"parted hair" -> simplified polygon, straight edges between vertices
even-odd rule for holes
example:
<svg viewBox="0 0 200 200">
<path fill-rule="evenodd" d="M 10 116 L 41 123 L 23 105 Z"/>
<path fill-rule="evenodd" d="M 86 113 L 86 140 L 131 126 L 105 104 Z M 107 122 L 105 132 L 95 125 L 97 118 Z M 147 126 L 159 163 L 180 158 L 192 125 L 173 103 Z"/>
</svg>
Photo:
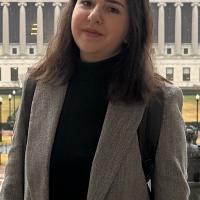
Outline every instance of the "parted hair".
<svg viewBox="0 0 200 200">
<path fill-rule="evenodd" d="M 118 102 L 130 103 L 134 101 L 146 101 L 153 92 L 160 86 L 163 81 L 163 78 L 154 72 L 151 52 L 152 48 L 152 20 L 150 4 L 148 0 L 127 0 L 129 19 L 129 28 L 126 40 L 122 45 L 121 55 L 119 60 L 113 70 L 111 80 L 109 84 L 108 97 L 109 101 Z M 71 30 L 71 22 L 73 10 L 77 0 L 69 0 L 66 5 L 62 10 L 56 34 L 53 36 L 48 45 L 46 53 L 42 59 L 30 71 L 30 77 L 34 79 L 54 85 L 60 85 L 68 83 L 74 72 L 76 61 L 79 57 L 79 49 L 74 41 Z"/>
</svg>

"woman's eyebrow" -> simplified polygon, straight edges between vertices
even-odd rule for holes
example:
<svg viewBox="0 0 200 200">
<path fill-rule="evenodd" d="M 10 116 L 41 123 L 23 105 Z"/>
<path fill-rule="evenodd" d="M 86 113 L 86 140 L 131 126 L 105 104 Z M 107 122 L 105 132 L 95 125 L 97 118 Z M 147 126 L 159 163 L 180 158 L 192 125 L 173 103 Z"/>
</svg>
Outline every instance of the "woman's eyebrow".
<svg viewBox="0 0 200 200">
<path fill-rule="evenodd" d="M 119 5 L 124 8 L 126 7 L 122 4 L 122 3 L 115 0 L 105 0 L 106 2 L 113 3 Z"/>
</svg>

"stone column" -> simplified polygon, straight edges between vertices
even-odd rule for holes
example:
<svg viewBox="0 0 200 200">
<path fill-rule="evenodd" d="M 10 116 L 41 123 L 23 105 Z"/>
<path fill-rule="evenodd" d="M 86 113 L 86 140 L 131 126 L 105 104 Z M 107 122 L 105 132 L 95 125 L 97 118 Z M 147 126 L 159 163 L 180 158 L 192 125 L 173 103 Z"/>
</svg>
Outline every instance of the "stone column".
<svg viewBox="0 0 200 200">
<path fill-rule="evenodd" d="M 3 48 L 3 55 L 8 55 L 9 53 L 9 15 L 8 6 L 10 6 L 10 3 L 3 2 L 5 3 L 1 3 L 1 6 L 3 6 L 3 14 L 2 12 L 3 16 L 2 15 L 3 19 L 2 30 L 3 42 L 2 46 Z"/>
<path fill-rule="evenodd" d="M 198 7 L 200 4 L 198 3 L 192 3 L 191 6 L 193 7 L 192 12 L 192 53 L 193 55 L 197 55 L 198 53 Z"/>
<path fill-rule="evenodd" d="M 27 6 L 27 3 L 21 2 L 17 4 L 19 5 L 17 6 L 20 6 L 20 21 L 19 25 L 20 27 L 19 31 L 20 29 L 19 35 L 20 33 L 20 55 L 25 55 L 26 53 L 26 15 L 25 6 Z"/>
<path fill-rule="evenodd" d="M 162 2 L 161 2 L 157 4 L 159 8 L 158 17 L 158 54 L 160 55 L 164 55 L 165 39 L 165 14 L 164 7 L 166 7 L 166 3 Z"/>
<path fill-rule="evenodd" d="M 43 11 L 42 7 L 44 6 L 44 3 L 40 3 L 42 2 L 34 4 L 37 6 L 37 54 L 40 55 L 43 53 Z"/>
<path fill-rule="evenodd" d="M 181 7 L 184 5 L 179 1 L 178 0 L 175 4 L 176 9 L 175 20 L 175 54 L 177 55 L 181 55 L 182 39 L 182 28 L 181 30 L 182 26 L 181 13 Z"/>
<path fill-rule="evenodd" d="M 60 15 L 60 7 L 63 5 L 61 3 L 57 2 L 55 3 L 53 3 L 54 8 L 55 6 L 54 11 L 54 34 L 56 34 L 58 22 Z"/>
</svg>

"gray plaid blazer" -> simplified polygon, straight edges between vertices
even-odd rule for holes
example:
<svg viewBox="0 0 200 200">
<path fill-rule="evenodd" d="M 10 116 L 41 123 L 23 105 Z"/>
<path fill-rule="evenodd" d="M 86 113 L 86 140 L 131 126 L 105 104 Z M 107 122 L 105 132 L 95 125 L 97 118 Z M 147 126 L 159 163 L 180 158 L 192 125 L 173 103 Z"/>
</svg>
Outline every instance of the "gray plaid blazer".
<svg viewBox="0 0 200 200">
<path fill-rule="evenodd" d="M 18 112 L 14 130 L 13 144 L 9 154 L 9 158 L 5 174 L 5 178 L 1 192 L 0 200 L 49 200 L 49 172 L 50 156 L 56 130 L 64 99 L 68 85 L 56 87 L 56 88 L 40 82 L 38 82 L 34 95 L 32 104 L 28 130 L 27 131 L 25 114 L 26 102 L 24 99 L 25 94 L 23 89 L 21 105 Z M 144 113 L 145 105 L 141 103 L 134 103 L 131 105 L 126 105 L 122 103 L 113 104 L 109 103 L 108 107 L 94 159 L 92 165 L 88 190 L 87 200 L 148 200 L 149 198 L 142 166 L 137 134 L 137 129 Z M 164 113 L 159 141 L 156 155 L 155 178 L 155 200 L 187 200 L 189 195 L 189 188 L 187 182 L 187 158 L 186 145 L 183 120 L 181 116 L 182 102 L 182 93 L 180 89 L 167 84 L 163 87 L 164 93 Z M 26 80 L 23 87 L 26 87 Z"/>
</svg>

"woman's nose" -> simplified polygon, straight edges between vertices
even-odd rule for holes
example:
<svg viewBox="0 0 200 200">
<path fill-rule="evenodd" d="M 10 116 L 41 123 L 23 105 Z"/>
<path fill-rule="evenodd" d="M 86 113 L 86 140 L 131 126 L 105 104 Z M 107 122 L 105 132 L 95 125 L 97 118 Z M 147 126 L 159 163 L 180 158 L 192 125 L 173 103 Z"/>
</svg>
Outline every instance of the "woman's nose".
<svg viewBox="0 0 200 200">
<path fill-rule="evenodd" d="M 88 16 L 88 21 L 92 24 L 98 24 L 98 25 L 102 24 L 103 21 L 102 18 L 100 9 L 98 7 L 94 7 L 90 12 L 90 14 Z"/>
</svg>

